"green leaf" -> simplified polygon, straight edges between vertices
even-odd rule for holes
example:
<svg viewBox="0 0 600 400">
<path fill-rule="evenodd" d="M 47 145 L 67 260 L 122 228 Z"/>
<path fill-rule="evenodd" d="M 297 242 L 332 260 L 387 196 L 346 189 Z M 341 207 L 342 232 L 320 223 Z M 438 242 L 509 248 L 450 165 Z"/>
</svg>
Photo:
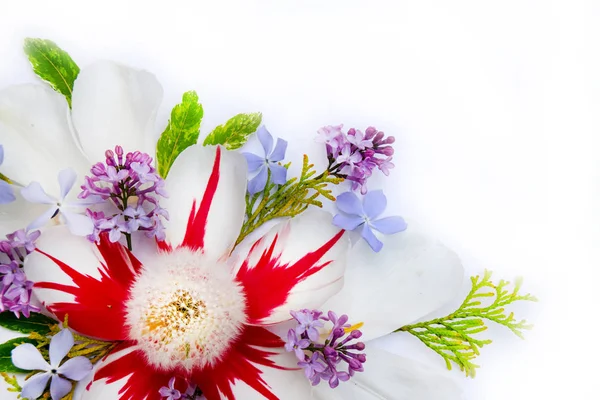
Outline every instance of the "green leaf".
<svg viewBox="0 0 600 400">
<path fill-rule="evenodd" d="M 161 136 L 157 143 L 157 153 L 158 171 L 161 176 L 165 178 L 178 155 L 188 147 L 197 143 L 201 121 L 203 116 L 203 110 L 202 106 L 198 101 L 198 96 L 195 91 L 190 91 L 183 94 L 182 102 L 174 107 L 167 127 Z"/>
<path fill-rule="evenodd" d="M 19 373 L 24 372 L 28 372 L 14 366 L 12 362 L 11 355 L 12 350 L 17 346 L 24 343 L 30 343 L 36 346 L 37 341 L 33 339 L 25 337 L 18 338 L 12 339 L 0 345 L 0 372 Z"/>
<path fill-rule="evenodd" d="M 535 297 L 529 294 L 519 294 L 522 283 L 521 279 L 517 279 L 512 290 L 508 290 L 509 282 L 501 280 L 496 284 L 491 279 L 492 273 L 486 270 L 483 277 L 475 276 L 471 277 L 471 290 L 459 308 L 454 312 L 444 317 L 405 326 L 397 330 L 410 333 L 443 358 L 448 369 L 452 369 L 452 363 L 456 364 L 467 376 L 474 377 L 478 365 L 472 362 L 480 353 L 481 348 L 492 343 L 490 339 L 477 339 L 474 335 L 487 331 L 486 320 L 506 327 L 519 337 L 523 339 L 523 330 L 531 329 L 532 325 L 527 324 L 525 320 L 516 321 L 512 312 L 508 313 L 504 307 L 518 301 L 538 301 Z"/>
<path fill-rule="evenodd" d="M 30 61 L 33 67 L 34 72 L 42 79 L 47 82 L 57 91 L 64 95 L 70 107 L 71 105 L 71 97 L 74 83 L 79 73 L 80 69 L 67 52 L 63 50 L 50 40 L 31 38 L 26 38 L 24 45 L 24 50 Z"/>
<path fill-rule="evenodd" d="M 220 144 L 225 146 L 229 150 L 233 150 L 241 147 L 247 140 L 250 135 L 256 131 L 262 120 L 262 113 L 251 113 L 249 114 L 239 114 L 231 118 L 223 125 L 217 126 L 204 140 L 203 145 L 216 145 Z"/>
<path fill-rule="evenodd" d="M 55 320 L 38 313 L 31 313 L 29 318 L 17 318 L 13 313 L 5 312 L 0 314 L 0 326 L 16 332 L 27 333 L 35 332 L 41 335 L 46 335 L 50 333 L 50 326 L 57 324 Z"/>
</svg>

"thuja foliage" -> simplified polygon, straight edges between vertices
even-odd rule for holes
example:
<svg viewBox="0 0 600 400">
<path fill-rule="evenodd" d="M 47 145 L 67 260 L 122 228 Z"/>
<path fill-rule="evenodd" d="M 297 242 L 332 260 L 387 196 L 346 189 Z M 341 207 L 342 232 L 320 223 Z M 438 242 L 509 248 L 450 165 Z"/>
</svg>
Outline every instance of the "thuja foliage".
<svg viewBox="0 0 600 400">
<path fill-rule="evenodd" d="M 509 289 L 510 282 L 501 280 L 496 284 L 491 281 L 492 272 L 486 270 L 483 277 L 477 276 L 471 277 L 471 289 L 464 301 L 456 311 L 444 317 L 403 327 L 397 330 L 407 332 L 413 335 L 444 359 L 448 369 L 452 369 L 452 363 L 456 364 L 467 376 L 474 377 L 478 365 L 472 362 L 480 353 L 480 348 L 493 342 L 489 339 L 478 339 L 475 335 L 487 330 L 486 321 L 491 321 L 506 327 L 519 337 L 524 339 L 522 331 L 533 328 L 524 320 L 516 321 L 513 312 L 508 313 L 505 307 L 518 301 L 538 301 L 535 297 L 529 294 L 519 294 L 522 282 L 520 278 L 516 280 L 512 290 Z"/>
<path fill-rule="evenodd" d="M 266 185 L 263 191 L 253 195 L 246 193 L 246 218 L 237 241 L 236 245 L 261 225 L 275 218 L 288 217 L 294 217 L 300 214 L 310 206 L 322 207 L 321 197 L 332 201 L 336 200 L 328 186 L 330 184 L 339 184 L 344 179 L 333 176 L 327 171 L 317 175 L 313 164 L 309 164 L 308 156 L 304 155 L 302 168 L 300 176 L 291 178 L 284 185 L 277 185 L 273 183 L 269 174 Z M 289 163 L 284 167 L 289 168 Z"/>
</svg>

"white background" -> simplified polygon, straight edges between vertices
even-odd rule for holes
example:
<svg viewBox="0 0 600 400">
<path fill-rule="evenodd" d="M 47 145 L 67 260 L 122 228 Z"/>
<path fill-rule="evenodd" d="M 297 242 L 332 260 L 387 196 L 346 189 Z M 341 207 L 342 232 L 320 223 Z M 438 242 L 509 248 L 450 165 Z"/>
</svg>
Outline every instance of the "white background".
<svg viewBox="0 0 600 400">
<path fill-rule="evenodd" d="M 24 36 L 51 38 L 67 49 L 81 67 L 103 57 L 153 71 L 165 88 L 165 100 L 159 118 L 159 130 L 184 91 L 197 90 L 206 110 L 202 130 L 205 134 L 237 112 L 261 111 L 271 132 L 290 141 L 289 159 L 298 163 L 302 152 L 316 155 L 312 137 L 321 125 L 342 123 L 362 129 L 372 124 L 396 138 L 396 168 L 390 177 L 374 185 L 384 185 L 390 199 L 390 212 L 421 222 L 461 255 L 469 274 L 494 269 L 497 278 L 525 277 L 524 290 L 535 293 L 542 302 L 514 307 L 518 317 L 525 317 L 537 325 L 524 342 L 499 328 L 488 331 L 495 343 L 485 348 L 478 362 L 483 366 L 474 380 L 463 378 L 458 371 L 449 372 L 464 386 L 470 400 L 569 398 L 590 399 L 600 396 L 591 389 L 598 376 L 596 314 L 599 268 L 596 246 L 600 237 L 599 195 L 600 35 L 600 2 L 507 0 L 503 1 L 284 1 L 204 2 L 20 1 L 4 1 L 0 9 L 0 87 L 36 80 L 20 49 Z M 443 367 L 438 357 L 410 338 L 396 336 L 379 344 Z"/>
</svg>

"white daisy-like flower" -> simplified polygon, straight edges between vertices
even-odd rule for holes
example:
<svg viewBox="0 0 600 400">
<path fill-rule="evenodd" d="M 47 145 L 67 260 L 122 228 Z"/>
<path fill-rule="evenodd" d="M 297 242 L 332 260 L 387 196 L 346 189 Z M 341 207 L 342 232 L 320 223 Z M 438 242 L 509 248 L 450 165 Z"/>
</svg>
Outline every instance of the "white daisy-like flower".
<svg viewBox="0 0 600 400">
<path fill-rule="evenodd" d="M 165 224 L 166 241 L 135 243 L 133 253 L 103 236 L 97 245 L 73 234 L 64 226 L 48 227 L 37 242 L 38 250 L 27 258 L 24 271 L 35 284 L 34 293 L 59 319 L 68 314 L 70 327 L 84 335 L 120 343 L 111 354 L 97 365 L 90 385 L 79 384 L 75 400 L 120 400 L 161 399 L 160 391 L 176 377 L 174 390 L 185 391 L 177 382 L 197 385 L 207 399 L 348 399 L 459 400 L 460 391 L 450 378 L 406 358 L 368 347 L 365 370 L 333 390 L 326 385 L 312 387 L 291 353 L 286 353 L 277 332 L 291 320 L 291 310 L 308 309 L 333 310 L 361 323 L 364 341 L 381 337 L 436 310 L 456 295 L 463 279 L 463 269 L 455 253 L 409 228 L 404 233 L 388 237 L 384 251 L 375 255 L 361 242 L 350 250 L 345 233 L 333 225 L 331 215 L 316 210 L 279 224 L 256 242 L 244 242 L 231 253 L 244 219 L 247 167 L 243 156 L 220 148 L 196 146 L 186 149 L 174 162 L 164 186 L 171 196 L 160 203 L 171 215 Z M 51 189 L 58 171 L 71 166 L 81 178 L 92 163 L 103 160 L 105 151 L 117 145 L 154 154 L 151 130 L 162 90 L 152 75 L 107 63 L 100 63 L 82 71 L 74 86 L 72 112 L 62 98 L 45 87 L 30 85 L 8 89 L 0 94 L 0 129 L 8 133 L 2 172 L 22 185 L 38 180 L 50 196 L 60 198 L 60 188 Z M 8 206 L 14 213 L 0 214 L 2 228 L 30 223 L 26 204 L 18 200 Z M 75 134 L 68 126 L 72 118 Z"/>
</svg>

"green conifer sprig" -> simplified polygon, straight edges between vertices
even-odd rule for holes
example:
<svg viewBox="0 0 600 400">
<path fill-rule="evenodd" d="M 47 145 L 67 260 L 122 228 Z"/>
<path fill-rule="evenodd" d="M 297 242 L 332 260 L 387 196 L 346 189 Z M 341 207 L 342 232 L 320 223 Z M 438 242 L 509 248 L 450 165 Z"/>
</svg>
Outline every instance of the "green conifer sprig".
<svg viewBox="0 0 600 400">
<path fill-rule="evenodd" d="M 313 164 L 309 164 L 308 156 L 304 155 L 302 168 L 300 176 L 291 178 L 284 185 L 276 185 L 271 180 L 270 171 L 264 191 L 252 195 L 246 194 L 246 218 L 236 243 L 236 247 L 246 237 L 261 225 L 275 218 L 294 217 L 300 214 L 310 206 L 322 207 L 321 196 L 331 201 L 335 201 L 332 191 L 328 188 L 328 184 L 338 184 L 343 181 L 343 178 L 332 176 L 328 170 L 316 176 Z M 283 167 L 289 168 L 290 162 Z"/>
<path fill-rule="evenodd" d="M 517 301 L 538 301 L 535 297 L 529 294 L 522 295 L 518 293 L 522 284 L 520 277 L 516 280 L 512 291 L 507 288 L 511 282 L 501 280 L 495 285 L 491 280 L 492 272 L 486 270 L 483 277 L 475 276 L 471 277 L 471 290 L 459 308 L 454 312 L 444 317 L 405 326 L 397 330 L 410 333 L 443 358 L 448 369 L 452 369 L 452 363 L 456 364 L 467 376 L 474 377 L 476 369 L 480 366 L 472 362 L 480 353 L 480 349 L 493 341 L 488 339 L 478 339 L 473 336 L 486 330 L 485 320 L 491 321 L 506 327 L 523 340 L 523 330 L 532 329 L 531 325 L 524 320 L 516 321 L 513 312 L 507 313 L 505 307 Z M 484 304 L 483 299 L 492 299 Z"/>
</svg>

